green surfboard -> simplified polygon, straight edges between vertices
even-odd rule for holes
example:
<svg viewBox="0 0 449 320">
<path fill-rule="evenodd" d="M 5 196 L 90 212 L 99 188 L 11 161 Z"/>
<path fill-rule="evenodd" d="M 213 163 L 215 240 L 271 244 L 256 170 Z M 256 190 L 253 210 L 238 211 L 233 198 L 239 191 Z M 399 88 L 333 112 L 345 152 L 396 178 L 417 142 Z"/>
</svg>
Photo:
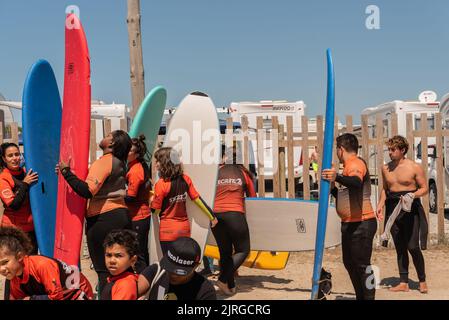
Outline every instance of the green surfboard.
<svg viewBox="0 0 449 320">
<path fill-rule="evenodd" d="M 142 102 L 130 128 L 129 134 L 131 138 L 137 138 L 140 134 L 144 134 L 148 152 L 152 154 L 157 142 L 158 135 L 166 103 L 167 92 L 162 86 L 157 86 L 150 91 Z"/>
</svg>

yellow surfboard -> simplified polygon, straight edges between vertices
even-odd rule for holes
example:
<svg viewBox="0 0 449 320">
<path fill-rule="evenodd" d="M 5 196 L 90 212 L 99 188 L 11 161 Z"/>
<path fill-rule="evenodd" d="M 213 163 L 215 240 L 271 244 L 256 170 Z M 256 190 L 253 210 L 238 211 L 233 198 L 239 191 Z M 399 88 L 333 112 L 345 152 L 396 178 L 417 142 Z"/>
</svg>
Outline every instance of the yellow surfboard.
<svg viewBox="0 0 449 320">
<path fill-rule="evenodd" d="M 289 252 L 281 252 L 259 251 L 250 251 L 249 255 L 243 264 L 243 266 L 251 268 L 263 269 L 268 270 L 280 270 L 285 268 L 288 261 L 289 256 Z M 206 245 L 205 252 L 205 256 L 215 259 L 219 260 L 220 256 L 218 246 Z"/>
</svg>

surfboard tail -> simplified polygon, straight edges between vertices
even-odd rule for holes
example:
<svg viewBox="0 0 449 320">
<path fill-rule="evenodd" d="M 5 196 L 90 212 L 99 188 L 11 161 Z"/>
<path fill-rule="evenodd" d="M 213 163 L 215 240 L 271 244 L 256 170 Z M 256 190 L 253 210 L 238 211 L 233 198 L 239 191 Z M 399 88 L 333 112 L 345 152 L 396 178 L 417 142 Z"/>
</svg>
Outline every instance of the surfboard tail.
<svg viewBox="0 0 449 320">
<path fill-rule="evenodd" d="M 317 226 L 316 236 L 315 253 L 312 286 L 312 290 L 311 299 L 315 300 L 318 296 L 318 292 L 324 249 L 324 245 L 326 232 L 327 216 L 329 201 L 330 185 L 329 181 L 320 178 L 320 191 Z M 335 99 L 335 87 L 334 72 L 331 49 L 327 49 L 327 94 L 326 111 L 325 126 L 323 146 L 323 150 L 322 169 L 329 169 L 332 165 L 332 156 L 334 137 Z"/>
</svg>

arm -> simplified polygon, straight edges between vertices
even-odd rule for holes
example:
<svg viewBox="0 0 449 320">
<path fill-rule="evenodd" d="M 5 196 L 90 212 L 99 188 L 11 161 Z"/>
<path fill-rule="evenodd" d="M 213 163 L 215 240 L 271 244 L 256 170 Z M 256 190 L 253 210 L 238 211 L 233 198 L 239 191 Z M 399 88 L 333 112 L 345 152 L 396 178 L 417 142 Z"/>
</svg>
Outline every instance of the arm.
<svg viewBox="0 0 449 320">
<path fill-rule="evenodd" d="M 184 179 L 186 182 L 188 186 L 188 191 L 187 191 L 190 198 L 206 215 L 212 223 L 212 227 L 216 226 L 217 221 L 216 217 L 214 215 L 212 210 L 204 201 L 200 196 L 196 189 L 195 188 L 191 180 L 188 176 L 184 175 Z"/>
<path fill-rule="evenodd" d="M 213 221 L 216 219 L 211 208 L 209 207 L 201 197 L 199 197 L 193 200 L 196 205 L 204 212 L 209 219 L 209 220 Z"/>
<path fill-rule="evenodd" d="M 72 173 L 69 167 L 65 167 L 67 168 L 61 169 L 61 172 L 64 178 L 74 191 L 80 196 L 84 198 L 89 199 L 93 197 L 92 193 L 89 189 L 88 183 L 79 179 L 76 175 Z"/>
<path fill-rule="evenodd" d="M 253 181 L 250 178 L 247 173 L 243 172 L 245 179 L 247 189 L 246 190 L 246 196 L 249 197 L 257 197 L 257 194 L 256 194 Z"/>
<path fill-rule="evenodd" d="M 8 206 L 5 202 L 5 205 L 13 210 L 19 210 L 23 203 L 27 197 L 29 188 L 29 185 L 26 183 L 21 183 L 19 187 L 18 192 L 12 197 L 14 197 L 12 201 L 11 201 Z M 12 189 L 11 192 L 12 194 Z"/>
<path fill-rule="evenodd" d="M 417 198 L 421 197 L 427 194 L 428 192 L 428 188 L 427 183 L 425 177 L 424 171 L 420 165 L 414 164 L 416 172 L 416 177 L 415 177 L 418 189 L 415 193 L 414 191 L 414 197 Z"/>
<path fill-rule="evenodd" d="M 156 264 L 152 264 L 154 265 L 149 266 L 142 271 L 138 278 L 138 286 L 137 284 L 138 290 L 138 297 L 141 297 L 145 295 L 148 291 L 149 290 L 155 276 L 156 276 L 157 270 L 158 269 Z"/>
</svg>

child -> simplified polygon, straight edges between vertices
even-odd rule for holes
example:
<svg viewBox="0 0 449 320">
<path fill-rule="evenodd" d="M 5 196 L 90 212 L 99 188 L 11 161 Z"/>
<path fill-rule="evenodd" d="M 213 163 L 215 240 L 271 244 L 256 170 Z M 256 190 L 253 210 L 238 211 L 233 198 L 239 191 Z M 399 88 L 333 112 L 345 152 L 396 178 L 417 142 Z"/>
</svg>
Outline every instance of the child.
<svg viewBox="0 0 449 320">
<path fill-rule="evenodd" d="M 5 293 L 5 300 L 87 300 L 92 299 L 93 295 L 92 289 L 90 284 L 83 274 L 62 262 L 57 260 L 42 256 L 28 255 L 32 248 L 31 242 L 27 235 L 21 230 L 11 227 L 0 228 L 0 274 L 10 281 L 9 293 Z"/>
<path fill-rule="evenodd" d="M 108 281 L 101 294 L 101 300 L 137 300 L 137 275 L 134 273 L 133 268 L 138 259 L 137 255 L 139 252 L 139 243 L 135 232 L 128 230 L 115 230 L 108 234 L 104 241 L 105 259 L 106 266 L 111 275 L 107 280 Z"/>
<path fill-rule="evenodd" d="M 159 149 L 155 152 L 156 168 L 158 170 L 160 178 L 156 184 L 154 190 L 155 195 L 151 205 L 152 212 L 160 216 L 160 227 L 159 236 L 162 252 L 165 254 L 171 242 L 180 237 L 190 237 L 190 226 L 187 214 L 186 207 L 187 195 L 198 205 L 211 221 L 211 226 L 214 227 L 217 221 L 210 208 L 208 208 L 196 190 L 189 176 L 183 173 L 182 165 L 179 160 L 179 154 L 173 149 L 168 147 L 164 147 Z"/>
<path fill-rule="evenodd" d="M 181 237 L 170 244 L 168 249 L 161 261 L 148 267 L 139 275 L 138 284 L 139 296 L 149 295 L 149 300 L 215 300 L 217 299 L 215 290 L 211 282 L 195 271 L 200 262 L 201 256 L 201 250 L 198 244 L 194 239 L 186 237 Z"/>
</svg>

